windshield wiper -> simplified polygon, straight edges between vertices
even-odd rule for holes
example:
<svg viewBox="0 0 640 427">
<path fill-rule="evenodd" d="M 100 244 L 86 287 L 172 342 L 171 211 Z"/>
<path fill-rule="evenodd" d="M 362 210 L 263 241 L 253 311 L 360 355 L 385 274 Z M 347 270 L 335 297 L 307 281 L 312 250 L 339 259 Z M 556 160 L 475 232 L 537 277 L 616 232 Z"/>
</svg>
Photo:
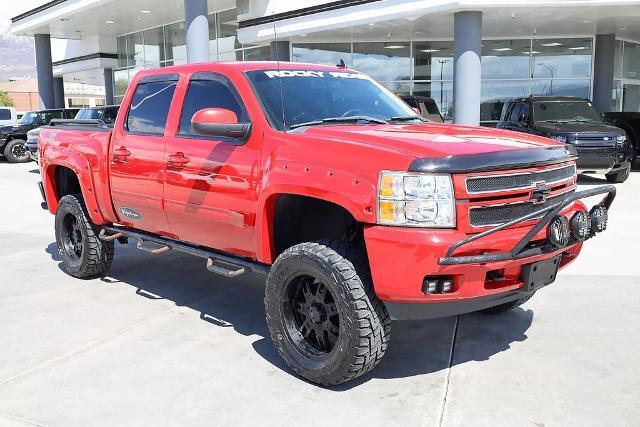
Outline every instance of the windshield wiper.
<svg viewBox="0 0 640 427">
<path fill-rule="evenodd" d="M 599 123 L 594 120 L 588 119 L 572 119 L 568 121 L 570 122 L 587 123 Z"/>
<path fill-rule="evenodd" d="M 404 121 L 419 120 L 423 122 L 427 122 L 430 121 L 421 116 L 393 116 L 386 120 L 391 121 Z"/>
<path fill-rule="evenodd" d="M 294 124 L 289 126 L 289 129 L 292 129 L 305 126 L 312 126 L 335 122 L 339 123 L 342 122 L 348 123 L 352 122 L 356 123 L 361 122 L 383 124 L 388 124 L 388 122 L 382 119 L 375 118 L 370 116 L 358 115 L 359 116 L 335 117 L 327 118 L 320 120 L 311 121 L 307 122 Z"/>
</svg>

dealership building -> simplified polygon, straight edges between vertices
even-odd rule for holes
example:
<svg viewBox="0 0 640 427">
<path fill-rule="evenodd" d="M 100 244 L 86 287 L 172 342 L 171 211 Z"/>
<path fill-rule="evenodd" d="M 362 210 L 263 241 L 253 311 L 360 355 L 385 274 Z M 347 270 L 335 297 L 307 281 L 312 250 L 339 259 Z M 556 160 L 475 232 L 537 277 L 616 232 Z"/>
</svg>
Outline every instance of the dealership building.
<svg viewBox="0 0 640 427">
<path fill-rule="evenodd" d="M 640 111 L 640 1 L 604 0 L 507 1 L 503 0 L 349 0 L 341 1 L 296 0 L 54 0 L 12 18 L 12 34 L 34 36 L 41 105 L 47 108 L 64 104 L 64 82 L 104 85 L 107 103 L 119 103 L 131 79 L 138 70 L 202 61 L 251 61 L 272 60 L 332 64 L 343 60 L 348 67 L 367 73 L 398 94 L 426 95 L 434 99 L 445 116 L 460 123 L 474 124 L 498 119 L 499 102 L 505 99 L 533 95 L 566 95 L 592 98 L 599 111 Z M 61 53 L 50 50 L 53 43 L 65 42 Z"/>
</svg>

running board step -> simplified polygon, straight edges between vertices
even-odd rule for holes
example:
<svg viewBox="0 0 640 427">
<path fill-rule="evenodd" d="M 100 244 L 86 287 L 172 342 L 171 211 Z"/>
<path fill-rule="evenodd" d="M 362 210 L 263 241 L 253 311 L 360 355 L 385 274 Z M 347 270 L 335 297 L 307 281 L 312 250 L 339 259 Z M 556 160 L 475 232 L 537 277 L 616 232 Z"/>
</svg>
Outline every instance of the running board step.
<svg viewBox="0 0 640 427">
<path fill-rule="evenodd" d="M 253 272 L 266 275 L 269 271 L 270 265 L 264 264 L 251 259 L 220 251 L 193 245 L 172 239 L 119 226 L 109 226 L 102 229 L 99 236 L 102 240 L 109 241 L 125 237 L 138 240 L 137 248 L 149 253 L 158 254 L 173 250 L 185 253 L 206 259 L 207 263 L 206 268 L 211 272 L 230 278 L 237 277 L 248 272 Z"/>
</svg>

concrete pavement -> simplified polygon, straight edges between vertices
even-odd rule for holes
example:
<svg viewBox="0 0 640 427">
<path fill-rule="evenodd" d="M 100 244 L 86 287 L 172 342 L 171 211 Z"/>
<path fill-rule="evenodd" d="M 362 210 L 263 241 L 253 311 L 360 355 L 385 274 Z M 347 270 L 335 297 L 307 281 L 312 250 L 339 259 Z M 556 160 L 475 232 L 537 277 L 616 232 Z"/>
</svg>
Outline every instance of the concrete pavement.
<svg viewBox="0 0 640 427">
<path fill-rule="evenodd" d="M 103 280 L 79 281 L 60 270 L 53 234 L 53 217 L 40 209 L 35 164 L 17 165 L 0 162 L 0 301 L 0 426 L 48 425 L 52 426 L 267 425 L 463 425 L 637 425 L 640 421 L 640 323 L 638 287 L 640 280 L 634 248 L 640 234 L 636 224 L 640 202 L 640 171 L 633 174 L 628 182 L 620 185 L 609 231 L 586 245 L 583 256 L 559 276 L 559 281 L 539 293 L 519 310 L 491 317 L 474 314 L 422 322 L 394 322 L 392 343 L 382 364 L 368 376 L 334 389 L 322 389 L 296 378 L 283 364 L 269 340 L 263 313 L 263 283 L 256 277 L 227 280 L 206 272 L 203 260 L 179 254 L 149 255 L 130 246 L 118 245 L 111 274 Z M 585 185 L 600 184 L 599 180 L 584 179 Z"/>
</svg>

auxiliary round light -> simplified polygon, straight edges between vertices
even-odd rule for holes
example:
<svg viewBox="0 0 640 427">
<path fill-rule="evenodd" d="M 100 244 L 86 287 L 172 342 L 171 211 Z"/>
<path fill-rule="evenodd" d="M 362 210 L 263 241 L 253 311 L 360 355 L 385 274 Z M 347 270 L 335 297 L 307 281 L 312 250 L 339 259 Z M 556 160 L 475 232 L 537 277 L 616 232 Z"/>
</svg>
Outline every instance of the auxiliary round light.
<svg viewBox="0 0 640 427">
<path fill-rule="evenodd" d="M 591 221 L 589 215 L 586 211 L 581 210 L 574 214 L 570 221 L 570 226 L 571 232 L 574 238 L 579 241 L 583 241 L 589 236 L 591 225 Z"/>
<path fill-rule="evenodd" d="M 569 242 L 571 233 L 570 230 L 569 220 L 564 216 L 559 215 L 555 217 L 549 224 L 547 229 L 547 233 L 549 241 L 553 246 L 558 248 L 566 246 Z"/>
<path fill-rule="evenodd" d="M 590 212 L 591 222 L 591 227 L 594 232 L 600 232 L 604 231 L 607 227 L 608 216 L 608 212 L 605 206 L 601 205 L 597 205 L 592 208 Z"/>
</svg>

